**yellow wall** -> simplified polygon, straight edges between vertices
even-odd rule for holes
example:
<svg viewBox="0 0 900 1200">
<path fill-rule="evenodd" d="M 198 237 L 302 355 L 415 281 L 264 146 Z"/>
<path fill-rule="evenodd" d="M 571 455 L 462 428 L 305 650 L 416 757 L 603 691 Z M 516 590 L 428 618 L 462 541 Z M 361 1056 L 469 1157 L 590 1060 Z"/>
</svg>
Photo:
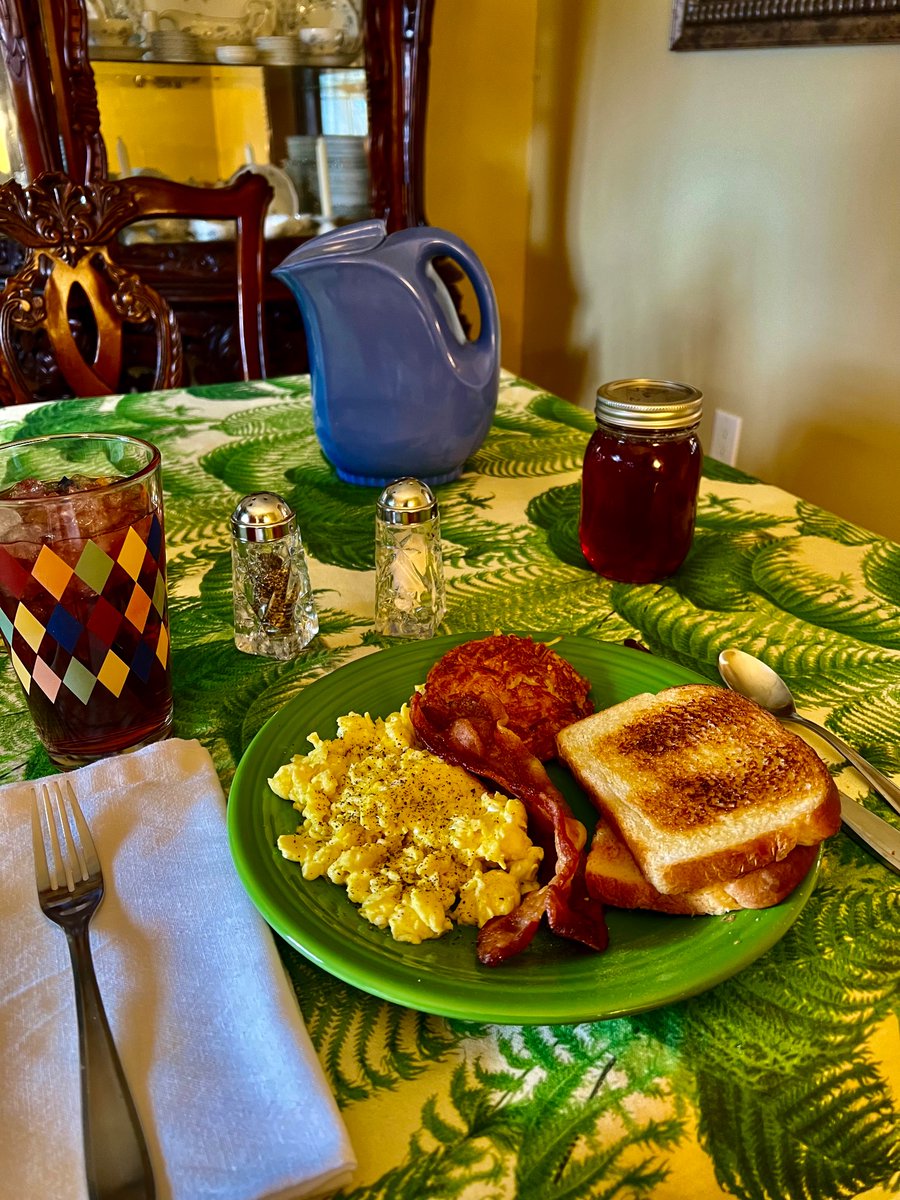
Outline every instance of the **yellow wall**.
<svg viewBox="0 0 900 1200">
<path fill-rule="evenodd" d="M 118 171 L 117 140 L 123 140 L 132 170 L 152 168 L 179 181 L 211 183 L 226 179 L 245 162 L 244 145 L 251 144 L 257 161 L 267 161 L 269 134 L 260 67 L 220 67 L 192 64 L 143 64 L 99 61 L 92 64 L 97 86 L 102 131 L 112 171 Z"/>
<path fill-rule="evenodd" d="M 598 382 L 637 373 L 681 378 L 704 389 L 708 414 L 719 406 L 744 418 L 738 465 L 899 541 L 900 513 L 894 481 L 900 456 L 900 45 L 871 45 L 680 53 L 667 50 L 672 0 L 537 0 L 527 5 L 436 0 L 426 199 L 430 215 L 456 227 L 486 259 L 498 290 L 504 326 L 520 336 L 505 340 L 504 362 L 577 403 L 590 404 Z M 526 104 L 509 84 L 534 69 L 532 117 L 520 128 Z M 506 34 L 468 36 L 469 27 L 496 21 L 505 9 Z M 523 60 L 511 66 L 502 50 L 512 28 Z M 490 163 L 497 157 L 504 165 L 503 187 L 494 187 Z M 527 235 L 516 243 L 523 209 L 528 213 Z M 460 105 L 459 90 L 476 99 Z"/>
</svg>

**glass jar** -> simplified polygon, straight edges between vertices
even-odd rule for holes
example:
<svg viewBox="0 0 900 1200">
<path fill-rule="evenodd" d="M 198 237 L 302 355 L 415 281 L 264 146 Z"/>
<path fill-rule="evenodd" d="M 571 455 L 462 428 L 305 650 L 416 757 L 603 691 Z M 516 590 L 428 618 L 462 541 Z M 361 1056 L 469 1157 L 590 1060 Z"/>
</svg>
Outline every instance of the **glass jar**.
<svg viewBox="0 0 900 1200">
<path fill-rule="evenodd" d="M 669 576 L 683 563 L 692 542 L 703 450 L 696 432 L 702 413 L 702 394 L 697 389 L 680 383 L 642 379 L 609 382 L 598 389 L 595 411 L 597 424 L 586 450 L 583 469 L 579 538 L 584 555 L 593 569 L 603 576 L 620 582 L 649 583 Z"/>
</svg>

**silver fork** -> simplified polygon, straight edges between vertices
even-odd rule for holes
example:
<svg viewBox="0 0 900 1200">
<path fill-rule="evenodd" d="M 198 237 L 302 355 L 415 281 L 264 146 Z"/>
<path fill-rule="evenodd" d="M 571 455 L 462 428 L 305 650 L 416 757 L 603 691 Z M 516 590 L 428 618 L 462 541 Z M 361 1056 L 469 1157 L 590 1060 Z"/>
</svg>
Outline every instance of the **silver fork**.
<svg viewBox="0 0 900 1200">
<path fill-rule="evenodd" d="M 80 1052 L 82 1121 L 88 1189 L 91 1200 L 154 1200 L 155 1186 L 146 1144 L 108 1023 L 92 963 L 88 926 L 103 897 L 103 877 L 93 841 L 69 780 L 53 780 L 41 785 L 41 795 L 34 789 L 32 827 L 38 896 L 42 912 L 65 930 L 74 974 Z"/>
</svg>

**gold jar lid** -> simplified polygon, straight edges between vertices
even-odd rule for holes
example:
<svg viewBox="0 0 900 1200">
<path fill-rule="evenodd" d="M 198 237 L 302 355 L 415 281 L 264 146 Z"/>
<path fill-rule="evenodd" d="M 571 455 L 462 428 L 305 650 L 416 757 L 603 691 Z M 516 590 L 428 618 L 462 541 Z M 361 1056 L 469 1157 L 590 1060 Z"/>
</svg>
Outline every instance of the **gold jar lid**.
<svg viewBox="0 0 900 1200">
<path fill-rule="evenodd" d="M 598 389 L 594 415 L 607 424 L 634 429 L 674 429 L 692 426 L 698 422 L 702 414 L 702 393 L 690 385 L 669 381 L 638 378 L 618 380 L 603 384 Z"/>
</svg>

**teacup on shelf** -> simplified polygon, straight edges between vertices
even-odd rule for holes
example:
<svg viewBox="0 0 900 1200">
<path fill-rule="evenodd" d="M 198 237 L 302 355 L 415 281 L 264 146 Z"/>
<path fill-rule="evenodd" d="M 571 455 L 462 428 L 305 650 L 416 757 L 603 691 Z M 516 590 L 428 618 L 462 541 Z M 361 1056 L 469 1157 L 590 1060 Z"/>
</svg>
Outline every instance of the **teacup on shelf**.
<svg viewBox="0 0 900 1200">
<path fill-rule="evenodd" d="M 304 27 L 299 30 L 299 39 L 311 53 L 327 55 L 336 53 L 342 48 L 345 39 L 343 30 L 326 27 Z"/>
<path fill-rule="evenodd" d="M 89 44 L 94 46 L 123 47 L 135 31 L 131 22 L 125 19 L 103 18 L 89 20 L 88 30 Z"/>
</svg>

